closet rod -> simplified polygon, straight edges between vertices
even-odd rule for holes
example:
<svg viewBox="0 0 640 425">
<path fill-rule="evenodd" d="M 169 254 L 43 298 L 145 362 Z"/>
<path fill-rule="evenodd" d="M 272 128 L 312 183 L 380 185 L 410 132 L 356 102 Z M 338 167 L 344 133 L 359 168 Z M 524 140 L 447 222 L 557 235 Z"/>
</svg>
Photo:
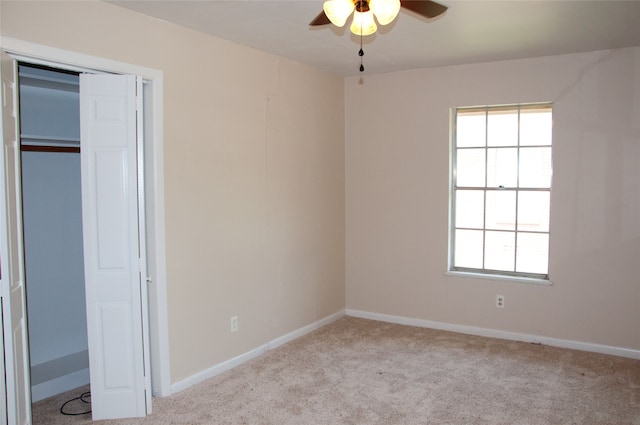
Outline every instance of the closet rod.
<svg viewBox="0 0 640 425">
<path fill-rule="evenodd" d="M 80 153 L 80 147 L 64 146 L 49 146 L 27 145 L 21 145 L 21 151 L 42 152 L 50 152 L 73 153 Z"/>
</svg>

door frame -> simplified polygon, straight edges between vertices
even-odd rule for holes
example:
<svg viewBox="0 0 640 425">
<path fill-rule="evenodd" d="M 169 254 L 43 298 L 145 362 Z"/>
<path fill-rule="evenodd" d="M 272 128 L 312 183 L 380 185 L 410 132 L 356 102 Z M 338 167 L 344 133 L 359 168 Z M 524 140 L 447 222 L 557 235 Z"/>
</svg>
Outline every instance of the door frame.
<svg viewBox="0 0 640 425">
<path fill-rule="evenodd" d="M 120 74 L 129 74 L 141 76 L 147 84 L 150 104 L 145 110 L 145 139 L 144 147 L 146 214 L 145 220 L 147 225 L 146 237 L 149 284 L 149 328 L 151 375 L 153 395 L 163 397 L 171 394 L 170 381 L 166 264 L 166 255 L 164 193 L 163 116 L 163 72 L 159 70 L 41 45 L 3 36 L 0 40 L 0 48 L 17 60 L 23 62 L 51 66 L 57 68 L 78 71 L 104 72 Z"/>
</svg>

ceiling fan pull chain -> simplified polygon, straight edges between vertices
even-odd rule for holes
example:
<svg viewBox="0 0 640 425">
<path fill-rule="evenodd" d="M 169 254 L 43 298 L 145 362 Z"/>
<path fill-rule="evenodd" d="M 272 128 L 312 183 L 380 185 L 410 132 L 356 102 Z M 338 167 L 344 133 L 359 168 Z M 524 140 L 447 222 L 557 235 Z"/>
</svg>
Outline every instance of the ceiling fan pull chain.
<svg viewBox="0 0 640 425">
<path fill-rule="evenodd" d="M 363 59 L 364 54 L 363 47 L 363 38 L 362 31 L 361 29 L 360 40 L 360 49 L 358 53 L 360 57 L 361 61 L 360 68 L 359 67 L 360 72 L 364 72 Z"/>
</svg>

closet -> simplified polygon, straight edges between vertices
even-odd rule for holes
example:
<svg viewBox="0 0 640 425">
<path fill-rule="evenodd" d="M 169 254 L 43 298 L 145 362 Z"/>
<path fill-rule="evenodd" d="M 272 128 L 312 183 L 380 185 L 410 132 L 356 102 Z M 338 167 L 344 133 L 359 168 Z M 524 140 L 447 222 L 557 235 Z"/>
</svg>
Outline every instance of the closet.
<svg viewBox="0 0 640 425">
<path fill-rule="evenodd" d="M 83 257 L 80 155 L 79 79 L 77 74 L 36 66 L 19 64 L 19 77 L 22 186 L 25 265 L 32 393 L 34 402 L 89 383 L 89 373 Z"/>
</svg>

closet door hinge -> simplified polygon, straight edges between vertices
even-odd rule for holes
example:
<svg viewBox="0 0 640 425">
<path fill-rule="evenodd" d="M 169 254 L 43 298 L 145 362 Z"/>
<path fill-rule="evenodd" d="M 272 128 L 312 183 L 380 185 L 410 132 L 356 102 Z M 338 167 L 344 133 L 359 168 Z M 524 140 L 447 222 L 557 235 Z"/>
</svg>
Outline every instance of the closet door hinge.
<svg viewBox="0 0 640 425">
<path fill-rule="evenodd" d="M 141 280 L 143 280 L 147 283 L 151 283 L 151 278 L 148 276 L 146 276 L 146 268 L 144 260 L 142 258 L 138 258 L 138 272 L 139 270 Z"/>
</svg>

